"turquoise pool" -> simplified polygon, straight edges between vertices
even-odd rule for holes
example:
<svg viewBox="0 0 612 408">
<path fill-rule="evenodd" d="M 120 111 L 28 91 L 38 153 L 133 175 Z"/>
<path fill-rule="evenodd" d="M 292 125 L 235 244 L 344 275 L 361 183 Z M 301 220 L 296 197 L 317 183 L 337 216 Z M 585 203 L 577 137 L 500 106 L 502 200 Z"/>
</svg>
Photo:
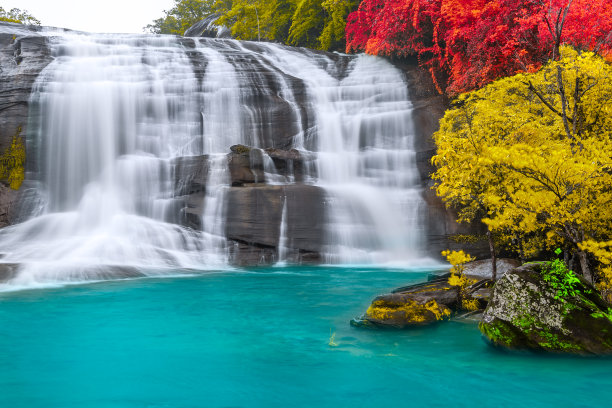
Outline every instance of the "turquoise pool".
<svg viewBox="0 0 612 408">
<path fill-rule="evenodd" d="M 375 295 L 401 285 L 424 280 L 428 272 L 370 268 L 298 267 L 232 271 L 184 277 L 104 282 L 0 294 L 0 407 L 88 408 L 109 407 L 149 408 L 174 407 L 451 407 L 603 407 L 612 405 L 612 360 L 504 353 L 486 346 L 474 322 L 451 322 L 427 328 L 402 331 L 372 331 L 350 327 L 349 319 L 363 312 Z M 333 333 L 336 347 L 328 345 Z"/>
</svg>

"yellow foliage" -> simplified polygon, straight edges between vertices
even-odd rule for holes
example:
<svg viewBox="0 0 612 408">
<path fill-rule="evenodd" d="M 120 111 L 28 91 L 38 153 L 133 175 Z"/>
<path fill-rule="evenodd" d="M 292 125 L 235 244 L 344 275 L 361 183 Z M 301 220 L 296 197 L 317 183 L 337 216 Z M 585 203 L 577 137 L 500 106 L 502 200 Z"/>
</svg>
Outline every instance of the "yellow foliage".
<svg viewBox="0 0 612 408">
<path fill-rule="evenodd" d="M 462 274 L 454 274 L 454 273 L 449 277 L 448 282 L 451 286 L 455 286 L 464 287 L 468 285 L 469 279 L 467 278 Z"/>
<path fill-rule="evenodd" d="M 458 251 L 453 251 L 447 250 L 441 252 L 442 256 L 446 257 L 447 261 L 452 265 L 451 273 L 461 274 L 464 269 L 464 264 L 476 259 L 462 250 Z"/>
<path fill-rule="evenodd" d="M 436 318 L 436 320 L 444 320 L 448 318 L 449 318 L 451 313 L 449 309 L 444 306 L 441 307 L 436 301 L 432 299 L 424 305 L 425 309 L 433 313 Z"/>
<path fill-rule="evenodd" d="M 25 160 L 26 156 L 24 140 L 21 136 L 21 130 L 20 126 L 12 139 L 11 144 L 0 158 L 0 180 L 6 181 L 10 187 L 15 190 L 19 189 L 24 179 L 25 171 Z"/>
<path fill-rule="evenodd" d="M 459 295 L 461 300 L 462 308 L 469 311 L 478 310 L 479 305 L 477 300 L 470 300 L 465 298 L 465 291 L 467 287 L 476 282 L 474 279 L 470 279 L 464 275 L 464 264 L 476 259 L 463 251 L 453 251 L 447 250 L 442 252 L 442 254 L 452 266 L 450 271 L 451 275 L 448 279 L 449 285 L 459 287 Z"/>
<path fill-rule="evenodd" d="M 612 300 L 611 296 L 612 294 L 612 241 L 604 241 L 600 242 L 593 240 L 586 240 L 578 245 L 580 249 L 592 253 L 599 263 L 598 271 L 601 279 L 598 285 L 598 287 L 602 293 L 608 297 L 608 301 Z"/>
<path fill-rule="evenodd" d="M 612 149 L 612 67 L 602 58 L 591 52 L 579 52 L 569 47 L 562 47 L 562 55 L 559 61 L 550 62 L 538 72 L 521 74 L 499 80 L 482 89 L 459 96 L 440 123 L 440 130 L 434 135 L 438 153 L 431 159 L 438 169 L 433 176 L 437 193 L 448 205 L 458 209 L 461 221 L 471 221 L 480 215 L 493 233 L 507 241 L 520 239 L 527 252 L 541 246 L 570 248 L 580 252 L 578 244 L 588 239 L 610 239 L 612 232 Z"/>
<path fill-rule="evenodd" d="M 424 304 L 420 304 L 415 301 L 408 301 L 400 305 L 390 305 L 382 301 L 374 301 L 366 311 L 366 316 L 373 319 L 380 320 L 388 320 L 396 316 L 413 323 L 423 323 L 429 320 L 430 312 L 433 314 L 436 320 L 444 320 L 450 317 L 451 313 L 449 309 L 444 305 L 440 305 L 433 299 Z"/>
<path fill-rule="evenodd" d="M 462 299 L 462 307 L 464 310 L 471 311 L 475 311 L 480 309 L 479 301 L 476 299 L 469 299 L 471 300 L 466 299 Z"/>
</svg>

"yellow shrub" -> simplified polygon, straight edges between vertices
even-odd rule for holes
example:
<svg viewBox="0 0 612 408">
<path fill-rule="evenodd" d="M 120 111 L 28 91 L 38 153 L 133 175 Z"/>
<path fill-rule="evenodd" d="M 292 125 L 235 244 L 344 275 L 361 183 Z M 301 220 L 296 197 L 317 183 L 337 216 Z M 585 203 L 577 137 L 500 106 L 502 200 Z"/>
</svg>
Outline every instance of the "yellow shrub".
<svg viewBox="0 0 612 408">
<path fill-rule="evenodd" d="M 25 145 L 22 137 L 21 136 L 21 127 L 19 127 L 16 133 L 13 137 L 11 144 L 0 158 L 0 180 L 7 181 L 11 189 L 18 190 L 24 180 L 25 170 L 25 160 L 26 156 L 25 151 Z"/>
</svg>

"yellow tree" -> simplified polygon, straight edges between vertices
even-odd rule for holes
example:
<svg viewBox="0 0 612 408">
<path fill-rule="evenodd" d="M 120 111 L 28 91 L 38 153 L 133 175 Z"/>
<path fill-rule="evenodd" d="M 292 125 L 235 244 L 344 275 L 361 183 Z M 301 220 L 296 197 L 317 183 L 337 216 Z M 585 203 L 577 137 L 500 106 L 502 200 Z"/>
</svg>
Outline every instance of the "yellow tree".
<svg viewBox="0 0 612 408">
<path fill-rule="evenodd" d="M 551 62 L 536 73 L 519 75 L 499 80 L 480 90 L 461 96 L 441 122 L 441 129 L 435 136 L 438 152 L 433 161 L 439 168 L 435 175 L 437 192 L 448 204 L 458 206 L 466 219 L 473 217 L 478 209 L 489 229 L 510 236 L 539 237 L 548 245 L 561 245 L 579 260 L 582 272 L 588 280 L 593 280 L 588 258 L 589 247 L 585 242 L 604 242 L 610 239 L 612 227 L 612 153 L 609 148 L 612 141 L 612 69 L 603 59 L 592 53 L 580 53 L 568 47 L 561 47 L 561 60 Z"/>
</svg>

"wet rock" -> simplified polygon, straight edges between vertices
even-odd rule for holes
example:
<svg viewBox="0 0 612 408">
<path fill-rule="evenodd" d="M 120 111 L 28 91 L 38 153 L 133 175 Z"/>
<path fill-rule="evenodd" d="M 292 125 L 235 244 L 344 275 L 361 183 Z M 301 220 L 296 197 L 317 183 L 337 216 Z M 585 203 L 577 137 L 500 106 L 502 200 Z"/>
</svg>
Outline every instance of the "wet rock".
<svg viewBox="0 0 612 408">
<path fill-rule="evenodd" d="M 230 188 L 226 196 L 227 217 L 226 222 L 226 237 L 233 240 L 270 247 L 276 247 L 279 241 L 284 192 L 284 186 L 261 186 L 263 187 Z"/>
<path fill-rule="evenodd" d="M 230 188 L 226 195 L 226 237 L 231 240 L 266 247 L 278 247 L 281 233 L 281 222 L 284 204 L 286 199 L 286 244 L 289 249 L 301 251 L 318 253 L 323 245 L 325 216 L 324 204 L 325 200 L 325 193 L 320 187 L 306 185 L 287 185 L 285 186 L 251 186 Z"/>
<path fill-rule="evenodd" d="M 14 218 L 15 207 L 16 207 L 19 194 L 18 192 L 0 183 L 0 227 L 6 226 L 10 224 Z"/>
<path fill-rule="evenodd" d="M 235 145 L 230 147 L 231 152 L 228 156 L 228 163 L 230 171 L 231 185 L 236 187 L 254 183 L 264 183 L 269 182 L 264 171 L 264 155 L 267 155 L 273 162 L 276 175 L 281 176 L 287 181 L 299 183 L 304 182 L 307 174 L 315 177 L 315 158 L 314 154 L 308 154 L 294 149 L 286 150 L 275 148 L 260 149 L 242 145 Z"/>
<path fill-rule="evenodd" d="M 490 298 L 494 282 L 489 279 L 476 279 L 470 284 L 463 288 L 451 285 L 447 282 L 452 274 L 448 273 L 440 276 L 431 276 L 428 282 L 420 283 L 398 288 L 389 293 L 377 297 L 362 317 L 352 320 L 351 324 L 358 327 L 379 328 L 389 327 L 394 328 L 408 328 L 414 326 L 421 326 L 452 318 L 470 316 L 483 312 Z"/>
<path fill-rule="evenodd" d="M 358 327 L 375 328 L 395 328 L 400 329 L 426 325 L 449 319 L 453 310 L 457 308 L 460 302 L 458 287 L 449 285 L 447 275 L 428 282 L 397 289 L 391 293 L 378 296 L 372 303 L 364 315 L 351 321 L 351 325 Z"/>
<path fill-rule="evenodd" d="M 231 184 L 234 187 L 252 183 L 263 183 L 265 179 L 263 168 L 263 160 L 261 156 L 261 152 L 257 149 L 242 145 L 235 145 L 230 147 L 231 152 L 228 156 L 228 165 L 230 174 Z"/>
<path fill-rule="evenodd" d="M 217 21 L 221 15 L 217 13 L 214 13 L 201 20 L 190 27 L 184 32 L 184 37 L 197 37 L 220 38 L 232 38 L 230 29 L 222 25 L 218 25 Z"/>
<path fill-rule="evenodd" d="M 0 22 L 0 152 L 3 152 L 10 143 L 18 127 L 22 128 L 23 134 L 25 134 L 28 121 L 29 100 L 33 84 L 40 73 L 53 60 L 48 43 L 48 38 L 39 35 L 34 28 L 16 24 Z"/>
<path fill-rule="evenodd" d="M 18 272 L 19 266 L 18 264 L 8 263 L 0 263 L 0 283 L 3 283 L 8 281 L 16 277 Z"/>
<path fill-rule="evenodd" d="M 563 353 L 598 354 L 612 354 L 612 309 L 589 283 L 578 275 L 570 290 L 566 291 L 543 277 L 543 263 L 525 265 L 506 273 L 495 286 L 492 298 L 485 311 L 479 326 L 482 333 L 492 344 L 503 348 L 548 351 Z"/>
<path fill-rule="evenodd" d="M 68 281 L 103 280 L 120 279 L 129 279 L 138 278 L 146 276 L 142 271 L 137 268 L 123 265 L 94 265 L 90 266 L 81 266 L 77 267 L 61 266 L 61 275 L 63 280 Z M 19 277 L 21 270 L 25 265 L 9 263 L 0 263 L 0 283 L 5 283 Z M 57 282 L 57 278 L 58 274 L 49 269 L 49 277 L 50 281 Z M 44 279 L 44 273 L 39 275 Z"/>
<path fill-rule="evenodd" d="M 41 72 L 52 60 L 51 52 L 48 46 L 48 38 L 38 35 L 39 27 L 0 22 L 0 156 L 10 144 L 19 127 L 22 131 L 21 134 L 26 136 L 28 123 L 36 124 L 39 118 L 33 117 L 28 121 L 29 106 L 31 90 L 36 79 Z M 20 194 L 2 186 L 0 192 L 0 228 L 16 222 L 20 212 L 14 209 L 19 206 Z M 32 146 L 28 146 L 27 155 L 27 171 L 37 171 L 38 164 L 35 159 L 37 155 L 35 150 Z"/>
<path fill-rule="evenodd" d="M 210 165 L 210 161 L 208 155 L 202 155 L 200 156 L 190 156 L 175 158 L 172 163 L 174 169 L 175 185 L 175 196 L 180 196 L 199 193 L 206 191 L 206 183 L 209 175 Z"/>
<path fill-rule="evenodd" d="M 301 152 L 295 149 L 287 150 L 269 148 L 264 150 L 267 155 L 271 158 L 278 174 L 288 179 L 292 178 L 294 182 L 300 183 L 305 181 L 307 175 L 314 177 L 316 177 L 316 172 L 315 155 L 311 153 Z"/>
<path fill-rule="evenodd" d="M 232 265 L 237 266 L 261 266 L 274 264 L 278 259 L 278 254 L 275 247 L 259 245 L 233 240 L 229 246 L 229 260 Z"/>
</svg>

